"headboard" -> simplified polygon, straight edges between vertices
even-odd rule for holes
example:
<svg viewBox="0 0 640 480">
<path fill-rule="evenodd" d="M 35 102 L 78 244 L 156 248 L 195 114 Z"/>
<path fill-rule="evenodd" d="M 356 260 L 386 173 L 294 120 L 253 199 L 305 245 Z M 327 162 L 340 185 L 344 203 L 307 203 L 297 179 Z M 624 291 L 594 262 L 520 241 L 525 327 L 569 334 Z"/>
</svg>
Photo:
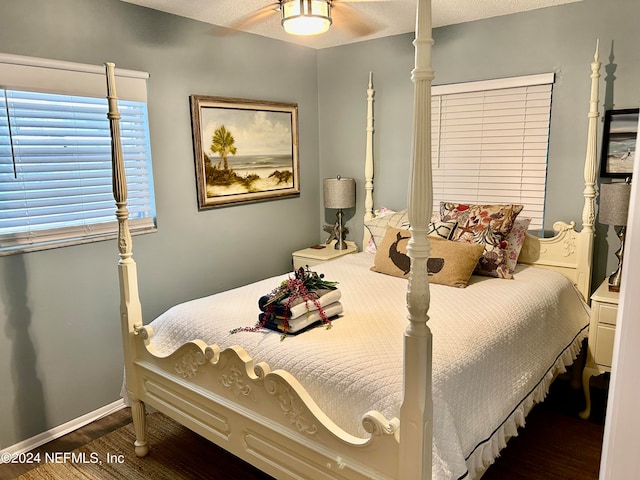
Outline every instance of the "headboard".
<svg viewBox="0 0 640 480">
<path fill-rule="evenodd" d="M 528 234 L 517 262 L 558 271 L 566 276 L 571 280 L 588 304 L 590 295 L 594 233 L 597 163 L 597 121 L 599 117 L 598 104 L 599 98 L 598 93 L 601 62 L 598 57 L 599 42 L 597 41 L 594 60 L 591 64 L 591 92 L 588 116 L 588 136 L 584 168 L 584 179 L 582 227 L 578 233 L 575 222 L 556 221 L 553 225 L 555 236 L 548 238 L 542 238 Z M 367 119 L 366 136 L 364 222 L 376 217 L 373 200 L 374 183 L 373 140 L 373 102 L 374 90 L 372 84 L 372 76 L 370 72 L 367 93 Z M 365 249 L 371 237 L 369 230 L 365 227 L 363 231 L 363 249 Z"/>
</svg>

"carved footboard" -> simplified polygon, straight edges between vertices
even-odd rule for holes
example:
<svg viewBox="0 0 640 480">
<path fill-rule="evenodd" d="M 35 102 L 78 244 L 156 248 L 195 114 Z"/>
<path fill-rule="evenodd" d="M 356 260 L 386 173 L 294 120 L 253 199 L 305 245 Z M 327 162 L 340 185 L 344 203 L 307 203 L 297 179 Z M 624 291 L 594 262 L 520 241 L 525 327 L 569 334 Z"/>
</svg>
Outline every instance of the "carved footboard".
<svg viewBox="0 0 640 480">
<path fill-rule="evenodd" d="M 135 389 L 139 400 L 159 410 L 208 439 L 276 478 L 319 479 L 397 479 L 399 450 L 399 419 L 388 420 L 378 412 L 370 412 L 363 416 L 362 425 L 369 434 L 368 438 L 360 438 L 347 433 L 328 418 L 294 377 L 282 370 L 271 371 L 266 363 L 255 363 L 245 350 L 237 346 L 220 351 L 219 347 L 196 340 L 186 344 L 168 356 L 158 356 L 152 342 L 153 333 L 149 327 L 138 327 L 135 345 L 135 371 L 138 384 Z"/>
</svg>

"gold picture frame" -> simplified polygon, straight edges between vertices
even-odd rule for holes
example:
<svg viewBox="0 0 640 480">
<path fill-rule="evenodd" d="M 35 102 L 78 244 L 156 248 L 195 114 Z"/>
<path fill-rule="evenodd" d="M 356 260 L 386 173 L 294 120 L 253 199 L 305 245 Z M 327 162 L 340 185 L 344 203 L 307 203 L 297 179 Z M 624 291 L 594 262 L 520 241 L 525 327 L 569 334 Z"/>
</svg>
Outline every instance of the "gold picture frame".
<svg viewBox="0 0 640 480">
<path fill-rule="evenodd" d="M 297 104 L 199 95 L 191 95 L 190 99 L 198 204 L 199 210 L 231 205 L 300 195 L 299 176 Z"/>
</svg>

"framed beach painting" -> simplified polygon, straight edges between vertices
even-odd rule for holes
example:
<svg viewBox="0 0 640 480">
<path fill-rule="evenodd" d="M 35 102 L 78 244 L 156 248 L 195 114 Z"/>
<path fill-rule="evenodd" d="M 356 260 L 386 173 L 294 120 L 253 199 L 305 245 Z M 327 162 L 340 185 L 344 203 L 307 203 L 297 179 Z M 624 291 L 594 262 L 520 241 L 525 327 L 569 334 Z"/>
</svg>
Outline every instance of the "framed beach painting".
<svg viewBox="0 0 640 480">
<path fill-rule="evenodd" d="M 298 125 L 297 104 L 195 95 L 190 98 L 198 203 L 199 210 L 223 206 L 299 195 Z"/>
<path fill-rule="evenodd" d="M 635 108 L 634 109 L 614 110 L 609 110 L 605 112 L 603 136 L 603 143 L 601 159 L 601 177 L 622 178 L 630 177 L 632 175 L 636 144 L 636 140 L 638 133 L 639 109 Z"/>
</svg>

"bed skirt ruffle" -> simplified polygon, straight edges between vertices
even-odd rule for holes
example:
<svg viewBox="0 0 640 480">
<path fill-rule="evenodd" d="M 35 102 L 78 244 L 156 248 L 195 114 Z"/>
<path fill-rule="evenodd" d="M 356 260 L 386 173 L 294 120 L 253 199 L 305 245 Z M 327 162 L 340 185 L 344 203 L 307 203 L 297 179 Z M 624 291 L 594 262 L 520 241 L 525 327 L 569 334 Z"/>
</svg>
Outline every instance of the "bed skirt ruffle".
<svg viewBox="0 0 640 480">
<path fill-rule="evenodd" d="M 489 466 L 493 464 L 500 454 L 501 450 L 505 448 L 509 439 L 518 435 L 518 428 L 525 427 L 525 418 L 536 404 L 543 402 L 549 392 L 549 388 L 556 376 L 566 372 L 566 367 L 572 365 L 580 352 L 583 341 L 588 337 L 588 327 L 585 327 L 576 337 L 572 343 L 563 351 L 527 397 L 522 400 L 509 416 L 489 438 L 477 446 L 467 459 L 468 472 L 459 479 L 479 479 Z"/>
</svg>

